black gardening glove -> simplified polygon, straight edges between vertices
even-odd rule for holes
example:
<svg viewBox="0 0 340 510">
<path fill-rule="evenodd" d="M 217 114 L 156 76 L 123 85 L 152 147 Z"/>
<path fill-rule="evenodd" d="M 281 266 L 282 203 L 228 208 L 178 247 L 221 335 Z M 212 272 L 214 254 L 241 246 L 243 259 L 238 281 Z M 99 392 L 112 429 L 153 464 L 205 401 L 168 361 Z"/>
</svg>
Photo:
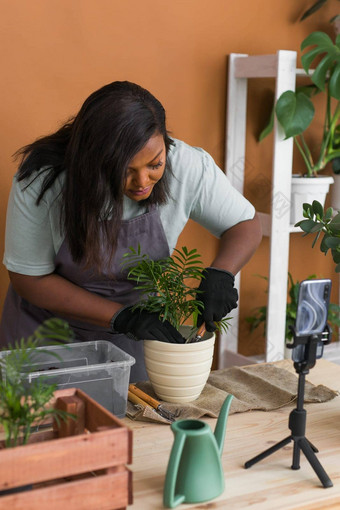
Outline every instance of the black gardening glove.
<svg viewBox="0 0 340 510">
<path fill-rule="evenodd" d="M 207 267 L 203 273 L 204 277 L 201 281 L 196 298 L 203 302 L 204 307 L 198 316 L 197 325 L 199 328 L 204 321 L 207 332 L 212 332 L 216 330 L 215 322 L 222 320 L 231 310 L 237 307 L 238 293 L 236 288 L 234 288 L 234 275 L 227 271 L 211 267 Z"/>
<path fill-rule="evenodd" d="M 157 313 L 152 313 L 142 310 L 136 310 L 132 311 L 132 305 L 119 310 L 113 317 L 111 320 L 111 328 L 114 332 L 124 334 L 134 340 L 155 340 L 172 343 L 184 343 L 185 339 L 180 334 L 168 321 L 161 321 Z"/>
</svg>

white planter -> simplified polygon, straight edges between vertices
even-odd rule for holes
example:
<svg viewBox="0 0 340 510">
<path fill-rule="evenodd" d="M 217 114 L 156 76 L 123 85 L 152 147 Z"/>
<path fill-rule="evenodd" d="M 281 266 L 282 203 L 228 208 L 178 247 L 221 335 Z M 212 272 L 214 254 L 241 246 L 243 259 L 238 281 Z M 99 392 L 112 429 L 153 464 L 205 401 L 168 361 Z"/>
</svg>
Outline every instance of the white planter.
<svg viewBox="0 0 340 510">
<path fill-rule="evenodd" d="M 196 400 L 202 392 L 210 373 L 213 358 L 215 338 L 215 333 L 206 333 L 201 342 L 182 344 L 178 344 L 162 342 L 151 340 L 144 340 L 144 352 L 146 369 L 151 383 L 155 392 L 160 399 L 169 402 L 179 403 L 184 402 L 190 402 Z M 188 325 L 182 328 L 189 329 Z"/>
<path fill-rule="evenodd" d="M 331 206 L 336 212 L 340 211 L 340 174 L 335 174 L 334 177 L 334 183 L 331 190 Z"/>
<path fill-rule="evenodd" d="M 292 176 L 291 191 L 290 218 L 290 223 L 294 225 L 294 224 L 303 219 L 303 203 L 312 203 L 315 199 L 324 206 L 326 196 L 329 190 L 329 187 L 334 181 L 333 177 L 329 176 L 319 176 L 310 178 L 294 175 Z"/>
</svg>

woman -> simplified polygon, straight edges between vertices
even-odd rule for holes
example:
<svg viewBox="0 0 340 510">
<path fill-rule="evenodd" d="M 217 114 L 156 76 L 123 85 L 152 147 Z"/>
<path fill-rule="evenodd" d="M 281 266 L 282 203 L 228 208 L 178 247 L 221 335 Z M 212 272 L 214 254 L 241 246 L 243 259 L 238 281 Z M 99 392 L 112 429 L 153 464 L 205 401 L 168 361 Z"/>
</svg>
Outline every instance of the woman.
<svg viewBox="0 0 340 510">
<path fill-rule="evenodd" d="M 57 316 L 66 318 L 75 331 L 77 340 L 108 339 L 137 359 L 131 371 L 131 381 L 147 379 L 143 358 L 143 343 L 135 341 L 146 338 L 172 342 L 183 342 L 183 338 L 167 321 L 161 322 L 155 314 L 132 312 L 131 308 L 138 298 L 131 283 L 121 271 L 122 255 L 132 246 L 138 246 L 153 259 L 165 258 L 173 251 L 180 233 L 190 217 L 221 238 L 220 249 L 200 285 L 200 296 L 205 306 L 199 321 L 205 321 L 209 331 L 214 329 L 213 320 L 219 320 L 237 305 L 237 291 L 233 288 L 234 276 L 253 254 L 261 239 L 259 221 L 251 204 L 232 187 L 226 177 L 207 153 L 170 138 L 166 129 L 164 109 L 158 100 L 142 87 L 129 82 L 114 82 L 91 94 L 75 117 L 53 134 L 40 139 L 18 151 L 22 158 L 18 173 L 14 178 L 8 207 L 4 263 L 9 271 L 10 285 L 4 307 L 1 325 L 1 345 L 30 334 L 46 317 Z"/>
</svg>

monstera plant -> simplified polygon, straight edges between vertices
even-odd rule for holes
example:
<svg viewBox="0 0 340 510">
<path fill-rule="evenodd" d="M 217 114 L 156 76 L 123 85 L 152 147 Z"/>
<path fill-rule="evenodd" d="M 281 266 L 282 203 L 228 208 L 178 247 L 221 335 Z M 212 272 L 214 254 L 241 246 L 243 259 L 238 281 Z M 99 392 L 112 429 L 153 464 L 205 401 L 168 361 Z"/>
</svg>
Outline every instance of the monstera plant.
<svg viewBox="0 0 340 510">
<path fill-rule="evenodd" d="M 304 86 L 299 86 L 295 91 L 289 90 L 284 92 L 279 98 L 272 112 L 271 118 L 269 123 L 260 135 L 260 141 L 272 131 L 275 114 L 284 131 L 286 138 L 292 137 L 305 163 L 305 175 L 309 177 L 315 176 L 319 171 L 323 170 L 328 163 L 332 161 L 334 172 L 340 172 L 340 125 L 339 121 L 340 113 L 340 34 L 336 39 L 335 44 L 326 33 L 319 31 L 310 34 L 301 44 L 301 51 L 305 51 L 301 57 L 301 63 L 306 73 L 310 78 L 312 83 Z M 312 97 L 320 93 L 324 94 L 325 100 L 324 122 L 318 140 L 308 144 L 304 135 L 315 116 L 315 110 Z M 319 147 L 318 153 L 315 155 L 315 146 Z M 316 68 L 312 68 L 316 61 Z"/>
</svg>

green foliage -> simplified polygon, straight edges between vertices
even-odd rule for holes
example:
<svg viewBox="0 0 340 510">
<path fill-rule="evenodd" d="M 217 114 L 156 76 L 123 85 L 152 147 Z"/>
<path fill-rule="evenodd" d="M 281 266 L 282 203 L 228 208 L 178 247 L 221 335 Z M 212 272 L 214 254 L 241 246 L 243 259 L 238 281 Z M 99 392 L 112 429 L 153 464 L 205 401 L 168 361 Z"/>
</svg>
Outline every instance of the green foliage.
<svg viewBox="0 0 340 510">
<path fill-rule="evenodd" d="M 279 98 L 272 113 L 270 121 L 260 135 L 260 141 L 271 132 L 273 124 L 273 116 L 275 111 L 276 116 L 284 131 L 286 139 L 292 137 L 305 163 L 307 176 L 312 176 L 323 170 L 328 163 L 332 161 L 334 172 L 340 172 L 340 127 L 339 123 L 340 111 L 340 36 L 337 36 L 335 44 L 326 33 L 318 31 L 312 33 L 304 39 L 301 45 L 301 51 L 305 51 L 301 58 L 303 68 L 310 77 L 312 82 L 310 86 L 297 87 L 296 91 L 285 91 Z M 322 133 L 320 139 L 318 156 L 314 158 L 303 134 L 314 119 L 315 111 L 311 97 L 320 93 L 324 93 L 326 102 L 325 115 Z M 317 64 L 313 72 L 311 67 L 316 60 Z M 313 143 L 313 148 L 317 144 Z"/>
<path fill-rule="evenodd" d="M 47 343 L 62 344 L 69 342 L 74 335 L 67 323 L 57 318 L 52 318 L 43 322 L 30 337 L 21 339 L 11 346 L 9 354 L 0 359 L 0 424 L 4 427 L 5 437 L 5 447 L 12 447 L 22 444 L 26 444 L 34 427 L 38 427 L 48 416 L 54 417 L 57 421 L 74 416 L 59 410 L 47 406 L 53 395 L 57 385 L 50 385 L 42 375 L 29 385 L 25 386 L 22 380 L 23 376 L 32 371 L 38 347 Z"/>
<path fill-rule="evenodd" d="M 195 281 L 199 282 L 204 276 L 201 258 L 196 249 L 189 250 L 183 246 L 181 250 L 175 249 L 172 256 L 155 261 L 151 260 L 148 255 L 141 254 L 140 245 L 136 251 L 132 246 L 124 256 L 123 268 L 128 269 L 128 279 L 136 282 L 135 288 L 141 293 L 141 300 L 133 307 L 150 312 L 158 313 L 162 320 L 167 320 L 177 329 L 190 318 L 196 327 L 198 314 L 203 309 L 203 302 L 197 299 L 198 289 L 192 286 Z M 220 329 L 226 330 L 228 326 L 227 319 L 223 320 L 215 325 Z"/>
<path fill-rule="evenodd" d="M 286 306 L 286 313 L 285 336 L 288 340 L 292 338 L 292 333 L 289 326 L 294 326 L 296 318 L 299 289 L 300 282 L 293 280 L 291 273 L 288 272 L 288 292 L 289 300 Z M 254 315 L 245 318 L 250 325 L 251 332 L 253 331 L 262 324 L 263 326 L 263 335 L 266 336 L 267 310 L 267 306 L 261 306 L 254 309 Z M 332 303 L 329 305 L 328 316 L 328 321 L 330 325 L 340 327 L 340 306 Z M 313 279 L 317 278 L 316 275 L 311 275 L 306 278 L 309 279 Z M 268 281 L 268 278 L 263 276 L 257 275 L 264 279 Z"/>
<path fill-rule="evenodd" d="M 300 19 L 301 22 L 316 12 L 326 4 L 328 0 L 318 0 L 304 12 Z"/>
<path fill-rule="evenodd" d="M 336 272 L 340 272 L 340 211 L 333 217 L 333 210 L 330 206 L 326 211 L 318 201 L 313 201 L 311 205 L 307 203 L 303 204 L 303 215 L 305 219 L 298 222 L 295 226 L 299 226 L 303 231 L 305 236 L 309 234 L 315 234 L 312 246 L 313 248 L 319 239 L 321 239 L 320 250 L 326 255 L 330 249 L 333 260 L 336 265 L 335 270 Z"/>
</svg>

